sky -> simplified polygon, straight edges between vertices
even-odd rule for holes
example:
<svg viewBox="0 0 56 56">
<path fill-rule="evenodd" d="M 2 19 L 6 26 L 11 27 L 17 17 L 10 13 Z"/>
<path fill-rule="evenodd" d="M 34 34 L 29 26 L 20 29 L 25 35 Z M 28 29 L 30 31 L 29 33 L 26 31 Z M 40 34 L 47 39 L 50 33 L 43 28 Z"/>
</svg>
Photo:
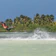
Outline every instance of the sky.
<svg viewBox="0 0 56 56">
<path fill-rule="evenodd" d="M 13 20 L 16 16 L 20 16 L 22 14 L 27 16 L 33 19 L 36 14 L 36 13 L 39 13 L 41 15 L 41 14 L 45 14 L 46 15 L 46 14 L 49 14 L 50 15 L 50 14 L 53 14 L 55 17 L 56 18 L 56 0 L 0 0 L 0 21 L 5 21 L 7 19 L 10 18 Z M 55 19 L 56 20 L 56 19 Z"/>
</svg>

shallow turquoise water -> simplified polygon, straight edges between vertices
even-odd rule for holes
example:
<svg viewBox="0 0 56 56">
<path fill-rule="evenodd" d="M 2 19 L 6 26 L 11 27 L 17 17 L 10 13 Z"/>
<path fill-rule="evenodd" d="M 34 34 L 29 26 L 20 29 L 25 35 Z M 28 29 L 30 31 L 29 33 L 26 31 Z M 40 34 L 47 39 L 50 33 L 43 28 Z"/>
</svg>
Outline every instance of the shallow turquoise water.
<svg viewBox="0 0 56 56">
<path fill-rule="evenodd" d="M 46 40 L 47 41 L 41 40 L 1 40 L 0 43 L 0 56 L 56 56 L 56 41 L 52 41 Z"/>
</svg>

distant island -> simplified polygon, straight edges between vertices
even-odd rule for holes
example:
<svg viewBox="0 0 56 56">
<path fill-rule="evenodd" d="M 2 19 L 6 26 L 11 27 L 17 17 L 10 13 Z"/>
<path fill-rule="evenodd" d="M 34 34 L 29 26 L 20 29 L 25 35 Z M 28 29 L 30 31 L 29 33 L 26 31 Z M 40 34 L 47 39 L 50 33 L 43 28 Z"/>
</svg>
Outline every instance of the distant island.
<svg viewBox="0 0 56 56">
<path fill-rule="evenodd" d="M 14 20 L 10 19 L 10 18 L 5 20 L 4 23 L 9 27 L 14 27 L 8 32 L 31 32 L 35 30 L 37 28 L 41 28 L 45 29 L 50 32 L 56 32 L 56 22 L 54 20 L 54 15 L 43 15 L 45 14 L 40 15 L 37 13 L 34 17 L 33 19 L 27 16 L 21 15 L 18 17 L 14 18 Z M 6 29 L 3 28 L 1 24 L 0 25 L 0 32 L 7 32 Z"/>
</svg>

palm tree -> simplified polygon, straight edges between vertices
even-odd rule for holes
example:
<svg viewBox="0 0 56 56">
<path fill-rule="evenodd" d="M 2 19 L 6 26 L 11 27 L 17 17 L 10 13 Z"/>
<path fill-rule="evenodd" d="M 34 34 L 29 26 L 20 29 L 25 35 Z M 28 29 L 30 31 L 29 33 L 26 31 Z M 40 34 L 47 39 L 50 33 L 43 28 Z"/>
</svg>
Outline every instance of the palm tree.
<svg viewBox="0 0 56 56">
<path fill-rule="evenodd" d="M 45 17 L 45 15 L 43 13 L 41 16 L 41 25 L 44 25 Z"/>
<path fill-rule="evenodd" d="M 18 24 L 20 21 L 20 17 L 16 17 L 14 20 L 14 24 Z"/>
<path fill-rule="evenodd" d="M 44 19 L 44 25 L 48 25 L 50 23 L 49 20 L 49 15 L 47 14 Z"/>
<path fill-rule="evenodd" d="M 41 16 L 42 21 L 43 19 L 44 21 L 45 16 L 43 13 Z"/>
<path fill-rule="evenodd" d="M 37 13 L 35 17 L 34 18 L 34 23 L 38 23 L 40 26 L 41 22 L 41 19 L 39 14 Z"/>
<path fill-rule="evenodd" d="M 24 18 L 25 16 L 24 15 L 20 15 L 20 18 Z"/>
<path fill-rule="evenodd" d="M 50 20 L 53 21 L 54 21 L 54 16 L 52 15 L 50 15 Z"/>
</svg>

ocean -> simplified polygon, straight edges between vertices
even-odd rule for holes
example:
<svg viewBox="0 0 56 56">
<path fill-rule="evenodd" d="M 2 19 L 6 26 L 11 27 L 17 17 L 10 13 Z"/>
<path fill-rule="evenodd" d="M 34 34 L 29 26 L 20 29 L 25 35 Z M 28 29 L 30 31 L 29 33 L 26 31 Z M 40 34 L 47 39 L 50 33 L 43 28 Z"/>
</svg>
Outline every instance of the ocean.
<svg viewBox="0 0 56 56">
<path fill-rule="evenodd" d="M 36 30 L 33 32 L 0 32 L 0 56 L 56 56 L 56 33 L 55 32 L 51 32 L 43 31 L 36 29 L 38 30 Z"/>
</svg>

